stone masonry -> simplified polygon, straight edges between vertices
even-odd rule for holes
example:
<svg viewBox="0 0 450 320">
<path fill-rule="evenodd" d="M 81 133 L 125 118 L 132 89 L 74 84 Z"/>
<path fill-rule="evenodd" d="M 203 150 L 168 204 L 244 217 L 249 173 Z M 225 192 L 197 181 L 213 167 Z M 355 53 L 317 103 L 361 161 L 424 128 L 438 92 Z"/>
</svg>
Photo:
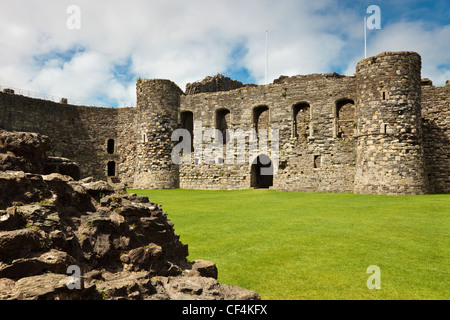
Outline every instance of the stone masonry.
<svg viewBox="0 0 450 320">
<path fill-rule="evenodd" d="M 429 79 L 421 79 L 421 57 L 415 52 L 386 52 L 359 62 L 354 76 L 343 76 L 336 73 L 304 75 L 290 77 L 282 76 L 269 85 L 246 85 L 222 76 L 208 77 L 202 82 L 188 84 L 185 93 L 170 80 L 139 80 L 137 84 L 137 108 L 104 108 L 77 106 L 35 99 L 17 95 L 8 90 L 0 94 L 0 128 L 11 131 L 37 132 L 48 136 L 52 143 L 52 156 L 72 159 L 79 164 L 81 179 L 90 176 L 133 188 L 241 189 L 250 187 L 305 192 L 350 192 L 370 194 L 417 194 L 450 192 L 450 137 L 449 126 L 450 81 L 443 87 L 435 87 Z M 181 141 L 171 141 L 171 134 L 180 127 L 192 133 L 192 151 L 188 163 L 177 165 L 171 159 L 173 147 Z M 221 148 L 215 149 L 213 161 L 205 161 L 203 152 L 219 141 L 219 136 L 207 137 L 207 129 L 218 129 L 223 135 Z M 250 147 L 263 141 L 261 134 L 270 130 L 279 132 L 279 138 L 268 136 L 267 147 L 251 152 Z M 234 133 L 256 131 L 259 136 L 250 136 L 242 143 L 238 142 Z M 272 173 L 268 176 L 261 175 L 262 169 L 271 165 Z M 246 158 L 239 164 L 236 152 Z"/>
<path fill-rule="evenodd" d="M 420 194 L 429 192 L 429 185 L 424 158 L 422 129 L 420 124 L 421 118 L 421 59 L 419 55 L 414 53 L 403 53 L 395 54 L 391 53 L 364 60 L 358 64 L 357 69 L 359 99 L 358 104 L 357 167 L 355 179 L 355 192 L 383 193 Z"/>
</svg>

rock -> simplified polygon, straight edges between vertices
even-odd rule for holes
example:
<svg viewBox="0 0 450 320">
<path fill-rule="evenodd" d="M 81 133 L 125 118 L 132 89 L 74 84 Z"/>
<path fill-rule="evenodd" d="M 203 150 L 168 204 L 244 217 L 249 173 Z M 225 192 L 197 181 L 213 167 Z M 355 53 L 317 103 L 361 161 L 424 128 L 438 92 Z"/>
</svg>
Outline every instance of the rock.
<svg viewBox="0 0 450 320">
<path fill-rule="evenodd" d="M 194 299 L 257 298 L 253 293 L 243 289 L 219 285 L 217 281 L 217 269 L 214 263 L 202 260 L 188 261 L 188 246 L 180 242 L 180 237 L 174 233 L 174 226 L 161 206 L 151 202 L 148 197 L 143 197 L 116 190 L 108 183 L 91 179 L 77 181 L 73 175 L 62 172 L 42 172 L 36 164 L 45 166 L 46 160 L 44 152 L 47 148 L 46 138 L 31 134 L 6 134 L 0 130 L 0 154 L 3 160 L 10 159 L 10 165 L 33 171 L 0 171 L 0 261 L 0 299 L 141 299 Z M 86 274 L 80 279 L 83 284 L 81 289 L 70 289 L 67 284 L 71 278 L 66 273 L 69 266 L 76 266 Z M 52 159 L 53 163 L 70 163 L 70 159 Z M 20 141 L 10 140 L 16 136 Z"/>
<path fill-rule="evenodd" d="M 0 129 L 0 145 L 8 151 L 10 151 L 17 155 L 22 156 L 28 159 L 42 158 L 46 152 L 50 150 L 50 141 L 48 137 L 34 133 L 22 132 L 8 132 Z"/>
<path fill-rule="evenodd" d="M 13 280 L 5 278 L 0 278 L 0 300 L 16 300 L 21 298 L 21 296 L 18 291 L 15 287 L 15 283 Z"/>
<path fill-rule="evenodd" d="M 73 178 L 67 175 L 65 175 L 58 173 L 49 173 L 51 174 L 43 175 L 42 176 L 43 180 L 47 182 L 48 183 L 62 183 L 64 184 L 70 181 L 73 181 Z"/>
<path fill-rule="evenodd" d="M 37 275 L 45 272 L 60 273 L 66 273 L 67 267 L 76 263 L 75 259 L 65 252 L 52 249 L 48 252 L 42 253 L 29 258 L 22 258 L 14 260 L 8 265 L 5 264 L 0 267 L 0 278 L 5 277 L 5 278 L 18 279 L 24 277 Z"/>
<path fill-rule="evenodd" d="M 155 291 L 150 281 L 148 272 L 131 272 L 125 271 L 117 273 L 103 272 L 101 278 L 97 275 L 93 274 L 86 281 L 90 283 L 94 283 L 98 291 L 102 293 L 103 299 L 109 299 L 120 300 L 124 299 L 129 300 L 139 300 L 154 293 Z M 92 278 L 93 276 L 97 278 Z"/>
<path fill-rule="evenodd" d="M 80 180 L 80 170 L 78 165 L 74 162 L 66 158 L 56 157 L 48 157 L 44 163 L 43 174 L 59 173 L 63 175 L 69 176 L 75 180 Z"/>
<path fill-rule="evenodd" d="M 106 182 L 104 181 L 94 181 L 96 182 L 83 183 L 82 185 L 91 195 L 98 196 L 101 194 L 104 196 L 107 195 L 114 193 L 114 188 Z"/>
<path fill-rule="evenodd" d="M 16 229 L 20 229 L 24 225 L 25 221 L 24 220 L 17 212 L 17 211 L 16 207 L 11 207 L 6 210 L 4 210 L 0 211 L 0 231 L 11 231 Z"/>
<path fill-rule="evenodd" d="M 167 299 L 174 300 L 260 300 L 260 296 L 256 292 L 248 290 L 235 286 L 230 286 L 221 284 L 214 279 L 209 277 L 160 277 L 152 282 L 157 292 L 163 292 L 167 295 Z"/>
<path fill-rule="evenodd" d="M 148 269 L 150 269 L 153 263 L 159 260 L 162 254 L 162 247 L 152 243 L 145 247 L 141 247 L 131 250 L 127 255 L 130 265 L 130 269 L 137 271 Z"/>
<path fill-rule="evenodd" d="M 75 237 L 73 233 L 69 232 L 64 232 L 60 230 L 53 230 L 55 231 L 51 231 L 48 235 L 48 241 L 52 244 L 52 248 L 62 251 L 67 252 L 73 252 L 74 245 L 76 244 Z"/>
<path fill-rule="evenodd" d="M 155 275 L 166 277 L 177 277 L 182 275 L 183 271 L 182 267 L 167 260 L 159 260 L 157 264 L 156 263 L 153 270 Z"/>
<path fill-rule="evenodd" d="M 149 198 L 146 196 L 136 196 L 134 199 L 135 202 L 142 203 L 149 203 Z"/>
<path fill-rule="evenodd" d="M 44 239 L 41 233 L 35 230 L 31 229 L 21 229 L 19 230 L 10 231 L 4 232 L 0 232 L 0 261 L 6 261 L 9 259 L 16 258 L 27 255 L 31 252 L 35 251 L 39 251 L 44 245 Z"/>
<path fill-rule="evenodd" d="M 21 171 L 13 171 L 7 170 L 9 171 L 0 171 L 0 182 L 1 180 L 6 181 L 18 181 L 23 180 L 26 176 L 25 172 Z"/>
<path fill-rule="evenodd" d="M 108 206 L 111 202 L 112 201 L 110 197 L 108 196 L 101 198 L 100 201 L 100 205 L 103 206 Z"/>
<path fill-rule="evenodd" d="M 16 156 L 16 155 L 11 152 L 7 152 L 5 153 L 0 155 L 0 170 L 3 171 L 19 171 L 30 172 L 34 170 L 33 166 L 32 166 L 31 162 L 27 162 L 25 158 Z"/>
<path fill-rule="evenodd" d="M 5 209 L 10 206 L 23 204 L 26 203 L 38 202 L 40 199 L 50 197 L 51 193 L 45 185 L 45 183 L 40 175 L 31 174 L 20 171 L 0 171 L 0 189 L 2 191 L 0 195 L 0 209 Z"/>
<path fill-rule="evenodd" d="M 85 177 L 87 178 L 83 178 L 81 181 L 81 182 L 86 183 L 96 182 L 94 181 L 96 180 L 92 177 Z"/>
<path fill-rule="evenodd" d="M 54 206 L 50 205 L 33 204 L 24 206 L 16 207 L 16 211 L 20 214 L 22 218 L 28 221 L 28 226 L 34 228 L 48 232 L 59 228 L 60 224 L 60 220 L 59 215 Z"/>
<path fill-rule="evenodd" d="M 69 280 L 68 275 L 47 273 L 45 274 L 19 279 L 15 284 L 15 289 L 22 300 L 80 300 L 84 299 L 99 300 L 101 297 L 94 286 L 82 287 L 82 289 L 70 289 L 67 285 Z"/>
<path fill-rule="evenodd" d="M 254 291 L 250 290 L 243 289 L 237 286 L 232 286 L 220 284 L 219 295 L 223 296 L 224 300 L 259 300 L 261 299 L 258 293 Z"/>
<path fill-rule="evenodd" d="M 15 285 L 16 290 L 20 292 L 22 299 L 27 300 L 46 300 L 53 296 L 57 295 L 57 291 L 61 292 L 68 290 L 67 285 L 67 276 L 59 274 L 52 274 L 48 273 L 46 274 L 23 278 L 17 281 Z"/>
<path fill-rule="evenodd" d="M 86 278 L 86 283 L 95 283 L 98 291 L 101 291 L 103 297 L 107 299 L 140 299 L 144 298 L 150 300 L 156 299 L 161 300 L 260 300 L 259 296 L 256 292 L 240 288 L 241 287 L 222 285 L 213 278 L 203 277 L 163 277 L 161 276 L 153 277 L 146 271 L 134 272 L 125 271 L 116 273 L 103 272 L 101 277 L 97 274 L 89 274 Z"/>
<path fill-rule="evenodd" d="M 100 234 L 95 240 L 92 252 L 95 254 L 96 259 L 101 259 L 111 254 L 110 252 L 112 247 L 111 244 L 110 239 L 110 235 L 106 234 Z"/>
<path fill-rule="evenodd" d="M 205 292 L 213 288 L 217 284 L 211 281 L 205 281 L 204 279 L 191 277 L 191 278 L 170 279 L 167 283 L 166 286 L 170 288 L 173 292 L 174 297 L 171 298 L 177 298 L 176 295 L 179 294 L 186 294 L 200 296 L 203 292 L 205 286 Z M 206 286 L 205 283 L 206 282 Z"/>
<path fill-rule="evenodd" d="M 27 172 L 36 173 L 42 173 L 43 169 L 43 165 L 46 156 L 46 152 L 50 150 L 50 141 L 47 136 L 39 135 L 34 133 L 18 132 L 11 133 L 0 129 L 0 145 L 5 152 L 10 152 L 11 158 L 2 160 L 8 162 L 10 167 L 14 167 L 14 162 L 10 162 L 14 158 L 28 162 L 28 165 L 26 166 Z M 23 168 L 23 161 L 17 161 L 17 168 Z M 5 165 L 0 162 L 0 168 Z"/>
<path fill-rule="evenodd" d="M 211 262 L 212 261 L 200 260 L 195 260 L 192 265 L 192 270 L 198 274 L 199 276 L 206 277 L 210 277 L 216 279 L 218 278 L 218 271 L 215 263 Z"/>
</svg>

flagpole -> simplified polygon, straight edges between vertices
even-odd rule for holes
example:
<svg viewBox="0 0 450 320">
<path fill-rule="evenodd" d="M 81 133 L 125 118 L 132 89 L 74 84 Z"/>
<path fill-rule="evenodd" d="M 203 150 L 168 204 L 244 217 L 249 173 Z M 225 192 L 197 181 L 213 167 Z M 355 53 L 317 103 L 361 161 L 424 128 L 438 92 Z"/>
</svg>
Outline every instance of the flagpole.
<svg viewBox="0 0 450 320">
<path fill-rule="evenodd" d="M 265 68 L 265 83 L 268 84 L 268 30 L 266 30 L 266 51 Z"/>
<path fill-rule="evenodd" d="M 365 58 L 367 58 L 367 18 L 365 15 L 364 20 L 364 46 Z"/>
</svg>

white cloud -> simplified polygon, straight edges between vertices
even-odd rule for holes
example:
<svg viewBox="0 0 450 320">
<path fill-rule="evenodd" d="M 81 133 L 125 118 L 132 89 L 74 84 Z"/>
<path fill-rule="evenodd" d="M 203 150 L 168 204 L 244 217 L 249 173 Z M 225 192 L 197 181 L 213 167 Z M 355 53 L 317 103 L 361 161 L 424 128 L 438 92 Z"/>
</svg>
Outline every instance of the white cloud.
<svg viewBox="0 0 450 320">
<path fill-rule="evenodd" d="M 264 82 L 265 30 L 269 30 L 269 62 L 270 80 L 286 75 L 328 72 L 348 66 L 347 73 L 354 73 L 355 65 L 362 57 L 362 36 L 361 19 L 363 12 L 341 6 L 332 0 L 301 1 L 297 0 L 274 1 L 270 0 L 195 0 L 187 2 L 180 0 L 110 0 L 106 1 L 68 0 L 23 1 L 3 0 L 0 15 L 0 83 L 66 97 L 70 99 L 90 100 L 102 97 L 106 101 L 116 101 L 121 105 L 135 101 L 135 81 L 137 77 L 171 79 L 184 89 L 185 84 L 234 67 L 245 67 L 257 84 Z M 419 51 L 424 54 L 424 73 L 435 81 L 442 82 L 443 77 L 450 77 L 436 67 L 440 64 L 449 63 L 443 52 L 448 52 L 448 28 L 427 31 L 420 25 L 399 24 L 388 27 L 370 41 L 370 51 L 405 49 Z M 67 6 L 77 4 L 81 10 L 81 30 L 70 30 L 66 28 Z M 114 74 L 115 67 L 124 65 L 129 67 L 128 73 L 119 79 Z M 239 61 L 233 60 L 232 52 L 240 47 L 245 47 Z M 417 44 L 417 33 L 423 37 L 423 41 Z M 441 53 L 433 52 L 434 47 L 439 49 Z"/>
<path fill-rule="evenodd" d="M 435 85 L 445 85 L 445 81 L 450 79 L 450 25 L 443 27 L 429 29 L 425 23 L 402 22 L 388 27 L 375 40 L 372 46 L 374 48 L 379 48 L 383 51 L 398 51 L 405 50 L 418 52 L 422 57 L 422 76 L 432 79 Z M 438 67 L 446 64 L 447 68 L 443 70 Z"/>
<path fill-rule="evenodd" d="M 379 30 L 370 31 L 368 35 L 368 57 L 386 51 L 414 51 L 419 53 L 422 58 L 422 78 L 426 77 L 431 79 L 435 85 L 445 85 L 446 80 L 450 79 L 450 57 L 448 53 L 450 52 L 450 25 L 442 27 L 431 26 L 422 21 L 416 22 L 410 22 L 400 21 L 400 22 L 389 25 Z M 359 59 L 353 59 L 345 73 L 350 74 L 355 72 L 355 66 Z M 447 66 L 443 68 L 439 66 Z"/>
</svg>

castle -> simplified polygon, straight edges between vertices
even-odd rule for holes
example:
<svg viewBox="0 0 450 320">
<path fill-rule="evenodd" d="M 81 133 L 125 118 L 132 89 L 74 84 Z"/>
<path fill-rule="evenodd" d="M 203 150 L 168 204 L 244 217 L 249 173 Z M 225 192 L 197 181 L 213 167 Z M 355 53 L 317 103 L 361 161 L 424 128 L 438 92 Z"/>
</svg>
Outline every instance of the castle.
<svg viewBox="0 0 450 320">
<path fill-rule="evenodd" d="M 414 52 L 386 52 L 360 61 L 353 76 L 344 76 L 334 73 L 282 77 L 267 85 L 243 85 L 229 79 L 224 87 L 214 79 L 193 85 L 184 93 L 177 85 L 168 80 L 137 80 L 137 106 L 129 108 L 107 108 L 78 106 L 31 98 L 15 94 L 9 89 L 0 93 L 0 128 L 11 131 L 29 131 L 47 135 L 52 141 L 52 156 L 70 158 L 78 163 L 82 177 L 90 176 L 134 188 L 160 189 L 164 188 L 219 189 L 272 188 L 278 190 L 308 192 L 350 192 L 366 194 L 418 194 L 450 192 L 450 81 L 443 87 L 435 87 L 430 80 L 421 78 L 421 56 Z M 244 150 L 247 159 L 246 164 L 198 161 L 192 152 L 192 162 L 176 165 L 170 156 L 177 141 L 172 141 L 171 136 L 176 129 L 183 128 L 195 136 L 198 121 L 205 128 L 215 128 L 224 133 L 223 149 L 234 142 L 227 138 L 227 130 L 244 130 L 253 129 L 257 132 L 276 128 L 279 133 L 277 165 L 271 175 L 261 175 L 260 171 L 271 158 L 270 153 L 261 151 L 256 156 Z"/>
</svg>

